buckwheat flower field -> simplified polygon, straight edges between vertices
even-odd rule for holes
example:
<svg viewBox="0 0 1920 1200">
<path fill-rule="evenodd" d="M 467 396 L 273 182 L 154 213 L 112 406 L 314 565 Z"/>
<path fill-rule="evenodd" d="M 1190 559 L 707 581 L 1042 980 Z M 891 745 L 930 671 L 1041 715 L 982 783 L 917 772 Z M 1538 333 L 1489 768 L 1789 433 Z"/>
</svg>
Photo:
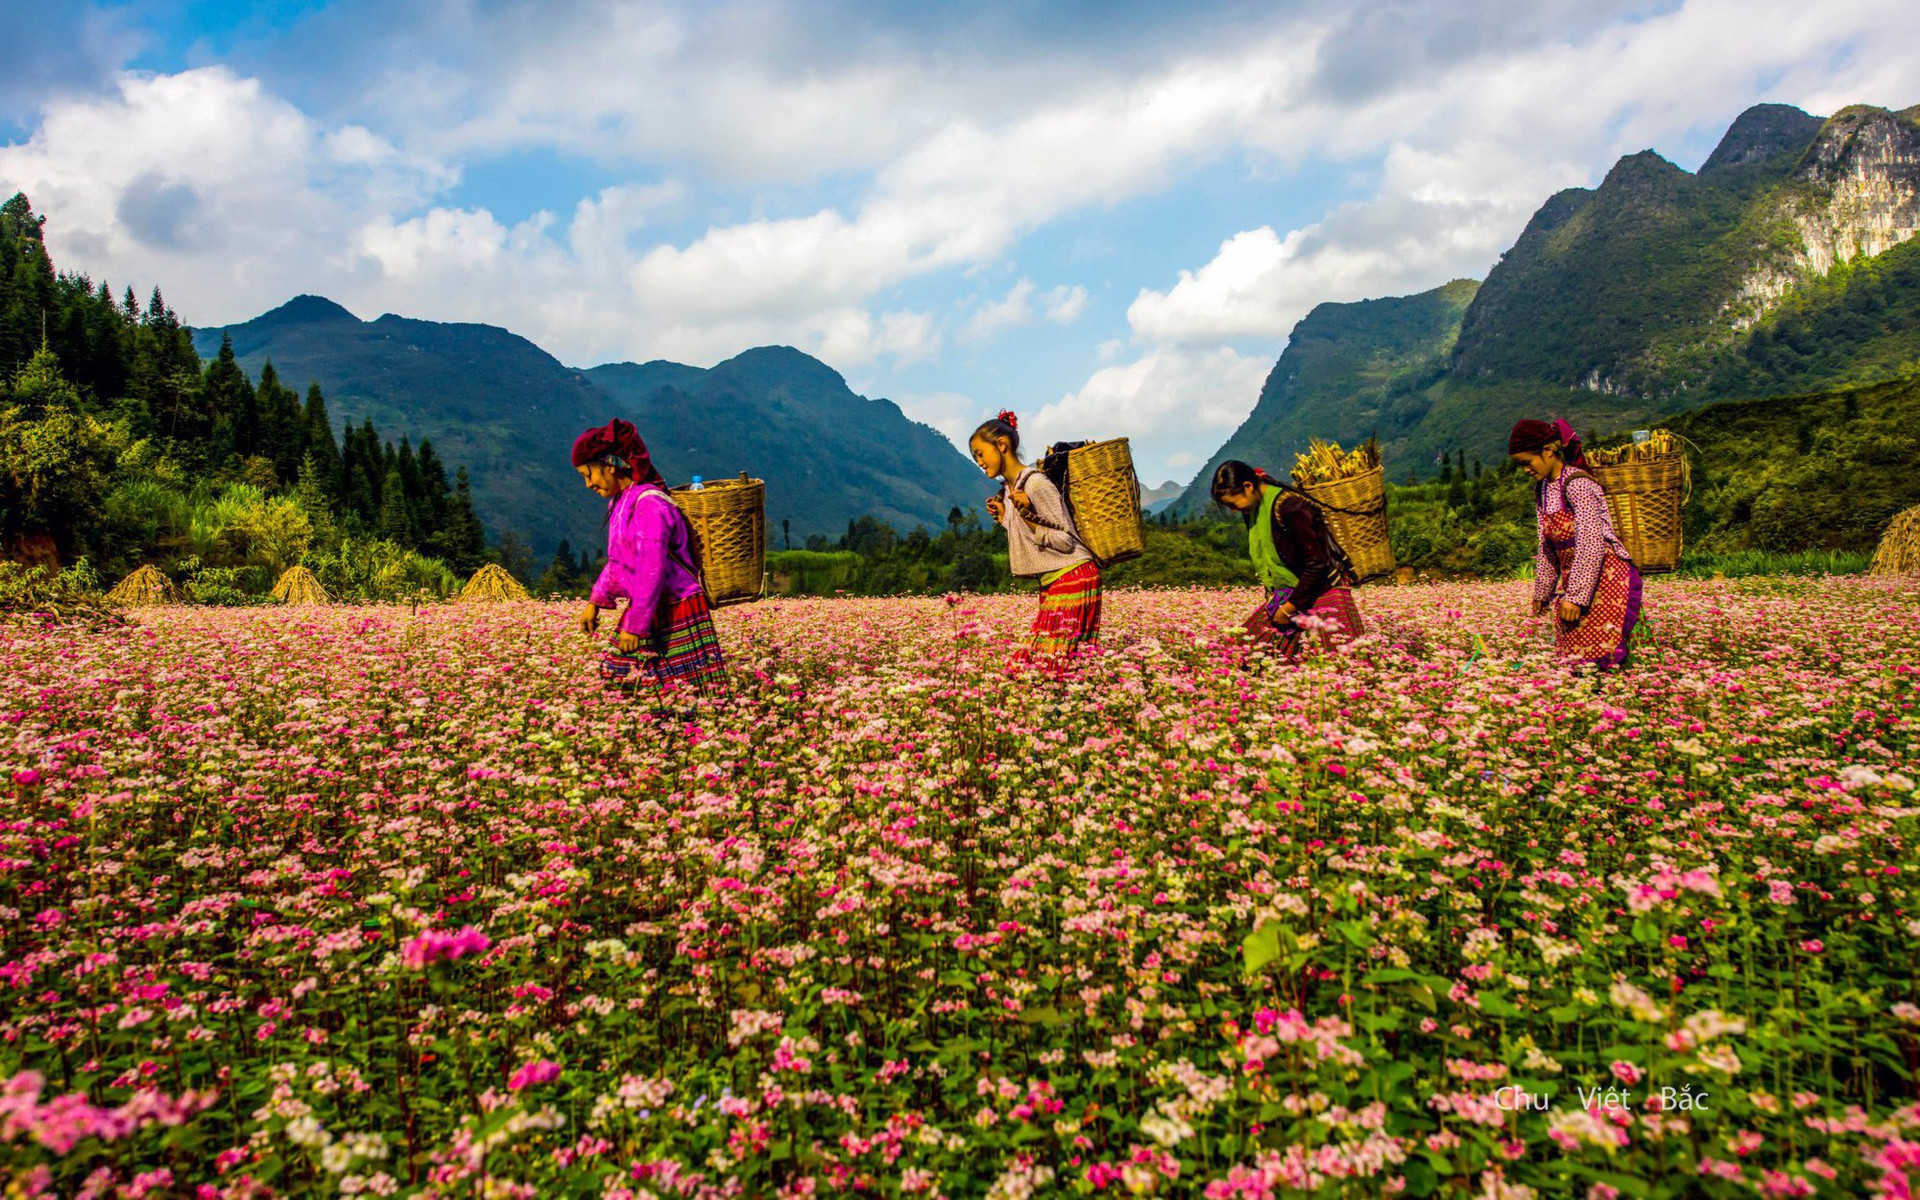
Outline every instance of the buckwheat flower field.
<svg viewBox="0 0 1920 1200">
<path fill-rule="evenodd" d="M 0 1154 L 11 1195 L 982 1196 L 987 1195 L 1908 1196 L 1920 1181 L 1920 793 L 1920 585 L 1876 579 L 1653 584 L 1656 641 L 1625 676 L 1575 682 L 1548 663 L 1521 584 L 1363 590 L 1371 637 L 1296 670 L 1249 656 L 1230 633 L 1255 600 L 1247 591 L 1112 594 L 1100 652 L 1063 679 L 1003 669 L 1031 598 L 782 601 L 726 610 L 718 620 L 738 681 L 731 699 L 667 717 L 599 690 L 588 644 L 559 606 L 150 611 L 124 630 L 0 626 Z"/>
</svg>

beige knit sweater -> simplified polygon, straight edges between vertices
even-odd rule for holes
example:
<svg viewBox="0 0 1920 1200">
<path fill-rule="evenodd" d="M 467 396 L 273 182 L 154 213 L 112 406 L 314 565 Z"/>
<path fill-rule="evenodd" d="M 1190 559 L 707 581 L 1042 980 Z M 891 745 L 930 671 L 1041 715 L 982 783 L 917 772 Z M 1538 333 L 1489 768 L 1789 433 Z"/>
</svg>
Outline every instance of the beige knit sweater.
<svg viewBox="0 0 1920 1200">
<path fill-rule="evenodd" d="M 1010 489 L 1003 486 L 1001 497 L 1003 504 L 1001 523 L 1008 532 L 1010 573 L 1018 577 L 1037 577 L 1090 560 L 1092 556 L 1077 536 L 1063 497 L 1043 471 L 1029 466 L 1019 479 L 1017 486 L 1027 494 L 1039 522 L 1029 524 L 1015 509 L 1010 498 Z"/>
</svg>

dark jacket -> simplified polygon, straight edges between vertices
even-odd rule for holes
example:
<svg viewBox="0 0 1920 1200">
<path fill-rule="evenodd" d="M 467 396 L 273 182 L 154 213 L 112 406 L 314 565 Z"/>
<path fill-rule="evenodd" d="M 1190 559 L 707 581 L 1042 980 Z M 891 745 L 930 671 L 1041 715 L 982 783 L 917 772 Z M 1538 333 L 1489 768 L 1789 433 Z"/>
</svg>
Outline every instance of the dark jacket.
<svg viewBox="0 0 1920 1200">
<path fill-rule="evenodd" d="M 1312 609 L 1331 587 L 1355 584 L 1356 575 L 1345 553 L 1340 549 L 1319 508 L 1298 494 L 1287 492 L 1274 503 L 1272 510 L 1272 534 L 1275 547 L 1282 563 L 1299 579 L 1289 598 L 1296 611 L 1304 613 Z"/>
</svg>

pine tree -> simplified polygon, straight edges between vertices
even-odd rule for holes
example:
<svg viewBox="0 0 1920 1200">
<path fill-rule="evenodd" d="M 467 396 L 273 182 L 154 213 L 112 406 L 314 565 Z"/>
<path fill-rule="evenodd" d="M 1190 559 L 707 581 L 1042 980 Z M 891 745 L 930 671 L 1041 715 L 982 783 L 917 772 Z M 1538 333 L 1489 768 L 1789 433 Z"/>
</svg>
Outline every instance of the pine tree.
<svg viewBox="0 0 1920 1200">
<path fill-rule="evenodd" d="M 423 503 L 420 515 L 421 536 L 424 543 L 433 544 L 447 527 L 452 503 L 452 495 L 444 468 L 433 448 L 430 440 L 422 439 L 417 458 L 417 465 L 421 481 Z"/>
<path fill-rule="evenodd" d="M 401 485 L 403 502 L 407 516 L 409 545 L 419 545 L 423 538 L 423 517 L 430 516 L 422 477 L 409 439 L 403 434 L 395 464 Z"/>
<path fill-rule="evenodd" d="M 449 522 L 444 537 L 447 547 L 446 556 L 450 566 L 463 573 L 473 570 L 485 560 L 486 548 L 485 530 L 474 509 L 467 470 L 463 465 L 457 471 Z"/>
<path fill-rule="evenodd" d="M 313 545 L 317 548 L 330 549 L 338 543 L 339 535 L 335 520 L 330 488 L 314 456 L 309 454 L 303 460 L 299 469 L 295 492 L 300 504 L 307 515 L 313 531 Z"/>
<path fill-rule="evenodd" d="M 252 456 L 259 441 L 259 406 L 253 394 L 253 387 L 234 355 L 234 339 L 223 335 L 220 351 L 207 366 L 202 382 L 213 423 L 213 435 L 207 456 L 210 467 L 219 467 L 229 455 Z M 159 298 L 157 287 L 153 298 Z"/>
<path fill-rule="evenodd" d="M 259 416 L 259 431 L 256 452 L 272 461 L 277 476 L 283 480 L 297 478 L 304 456 L 304 417 L 300 410 L 298 395 L 280 383 L 277 373 L 270 360 L 263 364 L 254 392 Z"/>
<path fill-rule="evenodd" d="M 403 486 L 397 466 L 389 469 L 383 482 L 375 530 L 378 537 L 406 546 L 413 545 L 413 534 L 408 517 Z"/>
<path fill-rule="evenodd" d="M 318 383 L 314 380 L 307 391 L 304 413 L 303 457 L 311 457 L 318 477 L 330 497 L 337 501 L 342 497 L 341 452 L 337 444 L 325 400 Z"/>
</svg>

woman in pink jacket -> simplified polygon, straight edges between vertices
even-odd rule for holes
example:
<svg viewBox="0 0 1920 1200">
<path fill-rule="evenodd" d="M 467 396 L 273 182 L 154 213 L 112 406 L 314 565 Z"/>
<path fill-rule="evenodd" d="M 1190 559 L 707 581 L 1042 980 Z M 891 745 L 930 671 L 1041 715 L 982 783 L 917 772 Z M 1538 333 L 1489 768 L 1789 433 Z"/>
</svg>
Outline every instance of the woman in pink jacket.
<svg viewBox="0 0 1920 1200">
<path fill-rule="evenodd" d="M 615 418 L 605 426 L 587 430 L 573 444 L 571 460 L 587 487 L 609 501 L 607 560 L 578 619 L 581 629 L 590 634 L 597 630 L 602 609 L 613 609 L 622 597 L 628 602 L 618 621 L 617 651 L 603 659 L 602 677 L 613 683 L 650 682 L 664 692 L 685 686 L 708 692 L 724 688 L 724 662 L 702 582 L 694 563 L 690 529 L 631 422 Z"/>
</svg>

